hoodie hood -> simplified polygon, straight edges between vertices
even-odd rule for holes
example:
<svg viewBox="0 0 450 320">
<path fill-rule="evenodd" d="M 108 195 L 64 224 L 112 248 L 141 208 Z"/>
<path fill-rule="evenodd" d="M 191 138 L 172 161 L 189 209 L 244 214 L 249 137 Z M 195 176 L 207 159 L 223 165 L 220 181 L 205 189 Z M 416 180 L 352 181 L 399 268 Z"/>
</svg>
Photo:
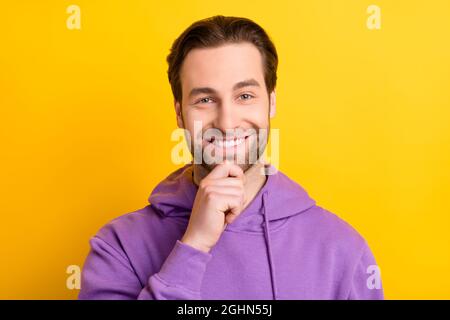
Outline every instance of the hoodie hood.
<svg viewBox="0 0 450 320">
<path fill-rule="evenodd" d="M 244 220 L 243 217 L 248 218 L 256 214 L 262 214 L 262 207 L 264 207 L 268 221 L 278 220 L 299 214 L 315 205 L 315 201 L 310 197 L 304 189 L 281 172 L 277 171 L 272 175 L 267 175 L 267 181 L 252 201 L 234 222 L 228 226 L 236 225 L 239 220 Z M 198 188 L 193 181 L 192 176 L 193 168 L 193 164 L 188 164 L 183 167 L 175 171 L 168 176 L 155 187 L 148 200 L 151 205 L 156 209 L 158 213 L 164 217 L 189 217 L 191 212 Z"/>
<path fill-rule="evenodd" d="M 311 199 L 303 188 L 279 171 L 272 167 L 270 171 L 276 174 L 268 175 L 265 183 L 252 201 L 231 224 L 228 224 L 225 230 L 237 232 L 251 232 L 264 234 L 270 269 L 270 274 L 273 298 L 277 300 L 277 295 L 276 272 L 274 266 L 271 241 L 270 228 L 278 223 L 284 223 L 286 219 L 294 215 L 300 214 L 315 206 L 315 201 Z M 149 201 L 153 208 L 163 217 L 182 217 L 188 220 L 190 215 L 198 188 L 193 181 L 193 164 L 191 163 L 171 173 L 168 177 L 158 184 L 149 197 Z"/>
</svg>

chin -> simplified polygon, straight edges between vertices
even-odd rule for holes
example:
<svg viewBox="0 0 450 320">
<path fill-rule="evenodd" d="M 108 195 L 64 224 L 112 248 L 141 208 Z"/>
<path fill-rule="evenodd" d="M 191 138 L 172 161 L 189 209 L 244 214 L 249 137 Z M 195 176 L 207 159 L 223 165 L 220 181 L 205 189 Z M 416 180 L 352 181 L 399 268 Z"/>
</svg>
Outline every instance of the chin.
<svg viewBox="0 0 450 320">
<path fill-rule="evenodd" d="M 248 170 L 257 163 L 257 161 L 255 164 L 251 163 L 239 164 L 235 162 L 237 161 L 231 161 L 234 163 L 238 166 L 245 172 Z M 203 167 L 208 171 L 211 172 L 218 164 L 216 163 L 208 164 L 204 162 L 200 165 Z"/>
</svg>

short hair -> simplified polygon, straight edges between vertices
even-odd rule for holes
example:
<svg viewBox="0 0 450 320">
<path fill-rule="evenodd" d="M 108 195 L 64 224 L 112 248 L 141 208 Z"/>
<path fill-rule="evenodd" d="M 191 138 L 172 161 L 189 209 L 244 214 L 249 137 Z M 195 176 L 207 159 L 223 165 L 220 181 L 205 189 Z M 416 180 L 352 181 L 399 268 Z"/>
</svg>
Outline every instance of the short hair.
<svg viewBox="0 0 450 320">
<path fill-rule="evenodd" d="M 192 24 L 175 40 L 167 57 L 168 67 L 168 77 L 175 100 L 181 103 L 182 99 L 182 93 L 180 73 L 183 62 L 188 53 L 192 50 L 198 48 L 212 48 L 231 43 L 242 43 L 247 42 L 256 46 L 262 56 L 264 76 L 265 83 L 268 93 L 272 92 L 276 86 L 277 77 L 278 57 L 276 49 L 270 38 L 263 28 L 256 23 L 249 19 L 241 17 L 228 17 L 221 15 L 217 15 L 212 17 L 197 21 Z"/>
</svg>

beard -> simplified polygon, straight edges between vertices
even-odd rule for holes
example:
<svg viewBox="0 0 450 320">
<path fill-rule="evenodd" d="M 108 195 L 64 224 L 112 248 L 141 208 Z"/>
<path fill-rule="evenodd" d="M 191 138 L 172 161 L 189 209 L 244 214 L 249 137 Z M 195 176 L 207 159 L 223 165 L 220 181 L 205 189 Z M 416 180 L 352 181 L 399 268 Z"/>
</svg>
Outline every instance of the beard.
<svg viewBox="0 0 450 320">
<path fill-rule="evenodd" d="M 219 147 L 212 142 L 205 138 L 208 134 L 199 130 L 194 141 L 188 140 L 189 149 L 194 159 L 194 163 L 198 164 L 208 172 L 210 172 L 218 165 L 227 160 L 238 166 L 245 172 L 255 165 L 262 162 L 265 149 L 268 143 L 270 128 L 270 119 L 268 119 L 268 128 L 258 128 L 254 127 L 250 129 L 251 133 L 245 137 L 244 142 L 234 147 L 226 148 Z M 216 129 L 214 131 L 219 133 L 218 137 L 227 137 L 220 130 Z M 243 130 L 239 132 L 248 132 L 248 130 L 236 129 L 236 130 Z M 241 135 L 231 135 L 239 137 Z"/>
<path fill-rule="evenodd" d="M 198 164 L 208 172 L 210 172 L 218 165 L 227 160 L 237 165 L 242 169 L 244 173 L 255 165 L 263 162 L 264 151 L 265 151 L 269 138 L 270 130 L 270 115 L 268 112 L 267 117 L 267 128 L 259 128 L 255 126 L 249 129 L 254 131 L 241 146 L 245 145 L 245 150 L 241 150 L 240 155 L 236 152 L 232 153 L 224 152 L 219 152 L 220 154 L 216 155 L 215 152 L 206 152 L 209 146 L 205 145 L 203 128 L 196 130 L 195 125 L 194 126 L 194 135 L 192 135 L 185 128 L 185 134 L 190 152 L 193 158 L 193 163 Z M 217 131 L 222 133 L 222 137 L 227 137 L 220 129 L 214 129 Z M 241 129 L 236 129 L 244 132 L 247 130 Z M 244 156 L 244 161 L 242 161 L 242 156 Z M 195 138 L 192 140 L 192 136 Z"/>
<path fill-rule="evenodd" d="M 237 148 L 231 152 L 219 152 L 218 154 L 214 152 L 208 152 L 205 147 L 202 148 L 203 160 L 200 165 L 205 169 L 210 172 L 218 165 L 227 160 L 238 166 L 245 172 L 260 161 L 265 149 L 267 142 L 266 137 L 262 136 L 257 133 L 247 137 L 243 143 L 241 148 Z"/>
</svg>

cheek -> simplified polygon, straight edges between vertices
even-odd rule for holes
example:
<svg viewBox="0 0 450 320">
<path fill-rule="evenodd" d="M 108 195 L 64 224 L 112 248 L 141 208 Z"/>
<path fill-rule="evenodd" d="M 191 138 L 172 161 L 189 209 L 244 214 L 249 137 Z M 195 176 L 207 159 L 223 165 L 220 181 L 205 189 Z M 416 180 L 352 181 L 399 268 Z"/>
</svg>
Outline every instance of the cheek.
<svg viewBox="0 0 450 320">
<path fill-rule="evenodd" d="M 250 108 L 243 112 L 243 119 L 254 124 L 256 126 L 260 128 L 264 128 L 268 127 L 269 121 L 269 110 L 268 106 L 257 106 L 259 107 Z"/>
<path fill-rule="evenodd" d="M 187 112 L 183 115 L 184 117 L 185 129 L 187 129 L 193 138 L 196 133 L 196 138 L 201 138 L 203 130 L 204 127 L 208 126 L 209 122 L 210 124 L 210 119 L 208 119 L 207 115 L 206 117 L 204 112 L 197 112 L 193 110 L 194 111 Z"/>
<path fill-rule="evenodd" d="M 269 108 L 268 101 L 264 101 L 253 105 L 235 105 L 236 111 L 238 114 L 235 115 L 240 119 L 241 122 L 245 122 L 252 123 L 255 127 L 262 128 L 267 128 L 269 124 Z M 215 121 L 217 116 L 219 116 L 217 109 L 205 110 L 199 110 L 193 109 L 186 112 L 186 109 L 183 113 L 183 117 L 185 126 L 192 134 L 194 131 L 194 126 L 196 121 L 201 121 L 201 127 L 208 127 Z"/>
<path fill-rule="evenodd" d="M 184 112 L 184 117 L 186 121 L 187 122 L 193 125 L 194 121 L 201 121 L 204 123 L 210 122 L 214 119 L 215 115 L 215 113 L 211 110 L 204 110 L 196 109 L 192 108 L 191 110 L 187 111 Z"/>
<path fill-rule="evenodd" d="M 196 122 L 200 121 L 201 122 L 201 126 L 205 126 L 206 120 L 205 116 L 201 112 L 197 112 L 194 110 L 190 110 L 189 112 L 185 112 L 183 115 L 185 123 L 186 128 L 190 131 L 193 132 L 194 128 Z"/>
</svg>

